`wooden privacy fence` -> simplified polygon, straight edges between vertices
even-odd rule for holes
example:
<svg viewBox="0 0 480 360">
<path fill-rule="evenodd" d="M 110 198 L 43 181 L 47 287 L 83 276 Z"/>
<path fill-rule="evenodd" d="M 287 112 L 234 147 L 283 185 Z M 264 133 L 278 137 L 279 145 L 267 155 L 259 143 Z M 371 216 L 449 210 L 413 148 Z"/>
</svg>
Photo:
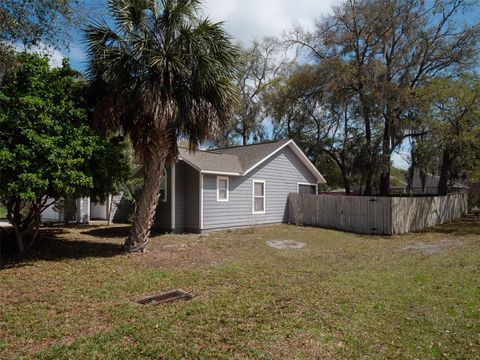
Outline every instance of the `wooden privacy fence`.
<svg viewBox="0 0 480 360">
<path fill-rule="evenodd" d="M 289 197 L 289 219 L 290 223 L 339 229 L 352 232 L 370 234 L 400 234 L 418 230 L 457 219 L 467 214 L 467 194 L 450 194 L 446 196 L 411 197 L 394 197 L 330 195 L 324 194 L 318 195 L 291 193 Z"/>
</svg>

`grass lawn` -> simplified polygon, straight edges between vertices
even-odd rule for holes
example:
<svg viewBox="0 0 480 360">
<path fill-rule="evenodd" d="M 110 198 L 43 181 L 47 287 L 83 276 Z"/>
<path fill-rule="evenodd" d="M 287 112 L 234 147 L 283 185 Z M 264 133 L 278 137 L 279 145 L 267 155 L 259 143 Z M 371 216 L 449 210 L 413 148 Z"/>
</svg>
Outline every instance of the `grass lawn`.
<svg viewBox="0 0 480 360">
<path fill-rule="evenodd" d="M 7 212 L 5 207 L 3 207 L 0 203 L 0 219 L 3 219 L 7 217 Z"/>
<path fill-rule="evenodd" d="M 41 242 L 51 250 L 37 250 L 32 258 L 19 264 L 11 262 L 0 273 L 0 358 L 134 359 L 139 358 L 268 358 L 437 359 L 441 358 L 474 359 L 480 355 L 480 221 L 469 221 L 444 226 L 427 232 L 390 237 L 364 236 L 328 230 L 283 225 L 205 235 L 165 235 L 152 238 L 149 250 L 145 255 L 127 255 L 120 253 L 120 245 L 129 230 L 124 226 L 92 226 L 45 229 Z M 197 295 L 193 300 L 155 307 L 138 305 L 136 301 L 145 295 L 180 287 Z M 277 250 L 266 245 L 266 240 L 290 239 L 306 243 L 302 249 Z"/>
</svg>

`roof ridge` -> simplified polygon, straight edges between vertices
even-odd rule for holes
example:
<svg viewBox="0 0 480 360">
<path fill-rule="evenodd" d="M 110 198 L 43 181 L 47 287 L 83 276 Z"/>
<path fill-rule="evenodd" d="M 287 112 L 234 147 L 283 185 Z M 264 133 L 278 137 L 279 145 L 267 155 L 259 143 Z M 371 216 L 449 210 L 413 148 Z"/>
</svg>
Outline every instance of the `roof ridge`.
<svg viewBox="0 0 480 360">
<path fill-rule="evenodd" d="M 289 140 L 290 139 L 280 139 L 278 140 L 271 140 L 263 142 L 249 144 L 243 145 L 236 145 L 225 147 L 212 149 L 210 150 L 204 150 L 207 152 L 213 152 L 219 150 L 225 150 L 235 148 L 240 148 L 253 146 L 260 145 L 276 143 Z"/>
<path fill-rule="evenodd" d="M 207 150 L 202 149 L 192 150 L 188 149 L 190 148 L 182 147 L 178 147 L 178 149 L 186 150 L 187 152 L 191 153 L 200 152 L 212 154 L 212 153 L 215 154 L 223 155 L 238 156 L 236 155 L 231 154 L 227 154 L 220 152 L 216 152 L 217 149 Z"/>
</svg>

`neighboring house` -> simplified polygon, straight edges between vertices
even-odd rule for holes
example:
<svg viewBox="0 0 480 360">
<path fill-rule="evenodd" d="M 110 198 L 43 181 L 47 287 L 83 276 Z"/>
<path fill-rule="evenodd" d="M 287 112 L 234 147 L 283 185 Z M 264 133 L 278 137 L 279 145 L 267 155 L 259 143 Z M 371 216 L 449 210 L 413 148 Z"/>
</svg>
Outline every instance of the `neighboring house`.
<svg viewBox="0 0 480 360">
<path fill-rule="evenodd" d="M 131 207 L 129 202 L 124 198 L 122 194 L 117 195 L 110 195 L 105 203 L 93 203 L 89 197 L 81 198 L 73 198 L 69 201 L 61 199 L 55 204 L 44 210 L 41 215 L 42 222 L 65 222 L 88 223 L 92 220 L 107 220 L 110 213 L 110 219 L 114 222 L 127 222 L 131 213 Z"/>
<path fill-rule="evenodd" d="M 179 156 L 175 164 L 167 169 L 165 179 L 162 183 L 159 203 L 157 209 L 154 227 L 167 231 L 186 232 L 198 232 L 265 224 L 288 222 L 288 194 L 292 192 L 302 192 L 317 193 L 319 183 L 325 183 L 325 179 L 292 139 L 277 141 L 205 151 L 190 152 L 185 149 L 179 149 Z M 90 208 L 90 217 L 94 212 Z"/>
<path fill-rule="evenodd" d="M 425 189 L 422 188 L 422 183 L 419 169 L 415 169 L 412 184 L 412 193 L 416 195 L 423 194 L 430 195 L 434 195 L 438 194 L 438 188 L 439 176 L 428 174 L 426 176 Z M 408 172 L 404 171 L 403 176 L 398 176 L 392 177 L 391 181 L 395 179 L 398 185 L 390 185 L 390 194 L 408 194 L 408 186 L 407 180 Z M 450 192 L 468 192 L 469 187 L 459 182 L 454 182 L 450 188 Z"/>
<path fill-rule="evenodd" d="M 71 222 L 86 223 L 89 221 L 88 212 L 90 204 L 89 203 L 89 198 L 72 198 L 67 200 L 61 199 L 54 204 L 48 207 L 42 212 L 41 216 L 42 222 Z"/>
</svg>

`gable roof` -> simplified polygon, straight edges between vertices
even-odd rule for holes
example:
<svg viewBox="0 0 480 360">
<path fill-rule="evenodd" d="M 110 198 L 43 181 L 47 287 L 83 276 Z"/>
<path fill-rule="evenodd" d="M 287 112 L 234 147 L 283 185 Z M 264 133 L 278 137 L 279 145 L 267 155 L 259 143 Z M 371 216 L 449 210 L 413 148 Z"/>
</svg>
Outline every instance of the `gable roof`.
<svg viewBox="0 0 480 360">
<path fill-rule="evenodd" d="M 200 171 L 217 172 L 232 173 L 230 174 L 240 175 L 242 171 L 242 166 L 238 156 L 218 153 L 207 151 L 198 150 L 194 152 L 191 152 L 183 148 L 179 148 L 179 159 L 183 160 L 193 167 Z"/>
<path fill-rule="evenodd" d="M 251 171 L 283 148 L 289 146 L 302 162 L 316 178 L 319 183 L 327 182 L 316 168 L 292 140 L 286 139 L 284 140 L 274 141 L 256 144 L 203 151 L 191 152 L 184 148 L 179 149 L 179 159 L 184 161 L 202 173 L 219 174 L 237 176 L 246 175 Z"/>
<path fill-rule="evenodd" d="M 289 138 L 284 140 L 274 141 L 261 143 L 242 146 L 235 146 L 227 148 L 211 150 L 209 153 L 220 153 L 229 155 L 233 155 L 238 157 L 242 165 L 243 170 L 245 171 L 253 166 L 270 154 L 281 147 L 289 141 Z"/>
</svg>

